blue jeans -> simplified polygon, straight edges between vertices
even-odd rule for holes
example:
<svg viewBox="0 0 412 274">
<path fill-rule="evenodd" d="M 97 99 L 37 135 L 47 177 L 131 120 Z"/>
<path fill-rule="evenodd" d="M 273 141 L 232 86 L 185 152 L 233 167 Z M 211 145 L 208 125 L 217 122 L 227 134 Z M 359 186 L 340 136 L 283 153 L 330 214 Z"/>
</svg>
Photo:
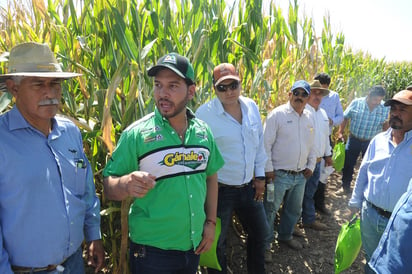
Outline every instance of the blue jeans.
<svg viewBox="0 0 412 274">
<path fill-rule="evenodd" d="M 363 157 L 370 142 L 371 141 L 362 141 L 352 136 L 351 135 L 348 139 L 345 149 L 345 157 L 344 166 L 342 170 L 342 187 L 345 189 L 351 189 L 351 182 L 353 177 L 354 169 L 358 157 L 361 152 Z"/>
<path fill-rule="evenodd" d="M 320 173 L 320 162 L 316 164 L 315 169 L 311 177 L 306 181 L 304 194 L 302 206 L 302 220 L 304 224 L 309 224 L 314 222 L 316 218 L 315 204 L 314 197 L 316 191 L 319 183 Z"/>
<path fill-rule="evenodd" d="M 130 242 L 130 263 L 131 273 L 136 274 L 194 274 L 197 272 L 199 261 L 199 255 L 196 255 L 193 250 L 184 251 L 172 250 L 165 250 L 150 246 L 137 244 Z"/>
<path fill-rule="evenodd" d="M 365 266 L 365 274 L 376 273 L 370 269 L 368 263 L 374 251 L 378 246 L 381 237 L 385 229 L 389 219 L 381 215 L 365 200 L 362 205 L 361 218 L 361 224 L 360 222 L 361 229 L 361 233 L 362 245 L 365 252 L 365 258 L 367 262 Z"/>
<path fill-rule="evenodd" d="M 248 273 L 260 274 L 265 272 L 265 264 L 264 260 L 265 246 L 265 241 L 268 236 L 269 230 L 262 202 L 254 201 L 255 190 L 250 182 L 248 185 L 242 188 L 234 188 L 223 186 L 219 186 L 217 215 L 221 220 L 221 232 L 217 246 L 217 257 L 222 268 L 221 272 L 214 269 L 208 269 L 208 274 L 218 273 L 227 273 L 226 244 L 226 239 L 229 226 L 232 224 L 232 215 L 234 210 L 247 234 L 247 265 Z"/>
<path fill-rule="evenodd" d="M 264 205 L 270 229 L 269 236 L 266 241 L 266 249 L 270 249 L 270 246 L 274 239 L 274 220 L 282 202 L 283 202 L 282 212 L 278 232 L 278 239 L 286 241 L 292 239 L 292 235 L 294 228 L 302 213 L 302 204 L 305 188 L 305 184 L 306 180 L 302 173 L 297 175 L 293 175 L 279 170 L 275 170 L 274 191 L 274 202 L 268 202 L 265 198 Z"/>
<path fill-rule="evenodd" d="M 69 257 L 68 258 L 62 265 L 64 267 L 64 271 L 63 274 L 83 274 L 85 273 L 84 262 L 82 256 L 82 249 L 80 246 L 79 249 Z M 62 274 L 61 272 L 57 272 L 57 270 L 53 270 L 55 271 L 49 271 L 31 272 L 27 272 L 25 273 L 44 274 Z M 23 272 L 18 272 L 21 273 Z"/>
</svg>

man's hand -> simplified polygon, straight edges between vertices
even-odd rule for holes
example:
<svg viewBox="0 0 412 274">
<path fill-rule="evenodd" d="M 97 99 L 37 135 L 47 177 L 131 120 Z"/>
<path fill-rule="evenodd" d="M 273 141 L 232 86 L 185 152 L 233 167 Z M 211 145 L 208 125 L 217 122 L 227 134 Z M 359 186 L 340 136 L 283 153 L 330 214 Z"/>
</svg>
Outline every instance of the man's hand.
<svg viewBox="0 0 412 274">
<path fill-rule="evenodd" d="M 313 171 L 311 169 L 307 168 L 305 168 L 305 170 L 303 172 L 304 177 L 307 179 L 311 177 L 313 173 Z"/>
<path fill-rule="evenodd" d="M 344 143 L 345 143 L 345 139 L 343 133 L 339 132 L 337 138 L 338 140 Z"/>
<path fill-rule="evenodd" d="M 101 270 L 104 265 L 104 262 L 105 254 L 103 245 L 102 240 L 93 240 L 95 241 L 91 241 L 88 245 L 87 258 L 87 262 L 88 266 L 93 266 L 95 269 L 95 273 L 97 273 Z"/>
<path fill-rule="evenodd" d="M 145 196 L 148 192 L 150 190 L 154 187 L 156 183 L 155 181 L 156 177 L 146 172 L 142 171 L 135 171 L 121 178 L 121 179 L 124 184 L 124 185 L 129 196 L 133 197 L 137 197 L 140 198 Z"/>
<path fill-rule="evenodd" d="M 331 156 L 328 156 L 324 157 L 325 162 L 325 166 L 331 166 L 333 165 L 333 161 Z"/>
<path fill-rule="evenodd" d="M 275 177 L 275 172 L 273 171 L 271 172 L 265 172 L 265 174 L 266 182 L 269 183 L 273 181 L 274 181 Z"/>
<path fill-rule="evenodd" d="M 356 214 L 358 216 L 360 216 L 360 210 L 362 209 L 355 207 L 349 207 L 350 211 L 350 218 L 354 217 L 352 216 Z"/>
<path fill-rule="evenodd" d="M 209 221 L 206 221 L 204 225 L 204 228 L 202 236 L 202 240 L 197 248 L 196 247 L 195 254 L 199 255 L 200 254 L 208 251 L 211 247 L 213 243 L 215 236 L 216 224 Z"/>
<path fill-rule="evenodd" d="M 253 188 L 255 188 L 255 193 L 254 200 L 257 201 L 263 202 L 265 191 L 265 180 L 260 180 L 255 178 L 253 181 Z"/>
</svg>

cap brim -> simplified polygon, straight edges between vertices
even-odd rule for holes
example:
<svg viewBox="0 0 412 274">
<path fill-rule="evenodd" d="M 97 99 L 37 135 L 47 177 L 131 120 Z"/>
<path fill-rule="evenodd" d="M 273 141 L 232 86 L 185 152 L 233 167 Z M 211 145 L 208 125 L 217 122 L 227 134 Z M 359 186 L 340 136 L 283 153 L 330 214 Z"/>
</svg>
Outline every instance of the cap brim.
<svg viewBox="0 0 412 274">
<path fill-rule="evenodd" d="M 190 79 L 188 78 L 181 72 L 176 68 L 174 66 L 166 64 L 161 64 L 151 67 L 148 71 L 148 75 L 152 77 L 156 76 L 159 70 L 166 68 L 171 70 L 176 73 L 176 74 L 182 78 L 191 82 L 191 83 L 195 83 Z"/>
<path fill-rule="evenodd" d="M 405 99 L 399 98 L 397 99 L 391 99 L 387 100 L 384 104 L 384 106 L 389 106 L 394 103 L 397 102 L 397 103 L 401 103 L 407 105 L 412 105 L 412 100 Z"/>
<path fill-rule="evenodd" d="M 238 76 L 232 75 L 228 75 L 224 76 L 218 79 L 220 80 L 216 81 L 215 86 L 219 85 L 222 82 L 228 79 L 230 79 L 240 81 L 240 78 Z"/>
<path fill-rule="evenodd" d="M 294 92 L 292 91 L 299 89 L 305 90 L 304 91 L 308 94 L 310 94 L 310 91 L 309 91 L 303 87 L 296 87 L 290 91 Z"/>
</svg>

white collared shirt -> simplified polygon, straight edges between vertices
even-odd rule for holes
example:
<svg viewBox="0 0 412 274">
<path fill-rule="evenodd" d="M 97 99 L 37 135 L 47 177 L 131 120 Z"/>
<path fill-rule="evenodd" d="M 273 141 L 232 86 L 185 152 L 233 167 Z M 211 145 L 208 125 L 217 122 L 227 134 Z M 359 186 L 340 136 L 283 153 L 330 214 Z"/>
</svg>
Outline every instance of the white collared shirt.
<svg viewBox="0 0 412 274">
<path fill-rule="evenodd" d="M 285 104 L 277 107 L 269 113 L 264 126 L 264 147 L 269 158 L 264 171 L 269 172 L 280 169 L 297 171 L 301 171 L 307 168 L 313 171 L 316 164 L 316 156 L 314 146 L 314 141 L 315 135 L 312 115 L 309 110 L 304 109 L 301 116 L 292 108 L 289 101 Z"/>
<path fill-rule="evenodd" d="M 267 158 L 263 144 L 263 129 L 259 111 L 255 102 L 248 98 L 241 96 L 239 98 L 242 114 L 242 125 L 229 114 L 224 109 L 219 99 L 215 98 L 199 107 L 196 113 L 196 117 L 204 121 L 208 124 L 212 131 L 219 149 L 224 159 L 225 164 L 218 172 L 218 181 L 228 185 L 239 185 L 250 182 L 253 176 L 265 176 L 264 169 Z"/>
<path fill-rule="evenodd" d="M 325 110 L 319 107 L 317 110 L 310 105 L 308 103 L 305 108 L 311 112 L 313 117 L 314 123 L 315 135 L 314 146 L 316 150 L 316 158 L 327 156 L 331 156 L 332 155 L 330 143 L 329 138 L 329 120 Z"/>
</svg>

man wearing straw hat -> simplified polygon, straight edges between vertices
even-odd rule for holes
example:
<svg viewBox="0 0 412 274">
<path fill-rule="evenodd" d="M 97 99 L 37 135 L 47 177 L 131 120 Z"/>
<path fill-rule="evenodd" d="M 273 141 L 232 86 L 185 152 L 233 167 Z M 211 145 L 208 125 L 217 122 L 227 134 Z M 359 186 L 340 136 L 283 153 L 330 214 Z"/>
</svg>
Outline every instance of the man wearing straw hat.
<svg viewBox="0 0 412 274">
<path fill-rule="evenodd" d="M 53 53 L 47 45 L 29 42 L 20 44 L 12 48 L 9 58 L 8 74 L 0 75 L 0 81 L 14 97 L 15 103 L 14 108 L 0 116 L 0 235 L 0 273 L 85 273 L 82 255 L 82 243 L 84 239 L 88 242 L 88 264 L 96 267 L 96 272 L 103 267 L 104 253 L 100 232 L 100 202 L 95 192 L 92 169 L 83 151 L 82 138 L 79 129 L 68 119 L 56 116 L 61 98 L 61 81 L 81 75 L 76 73 L 63 72 L 56 60 Z"/>
</svg>

